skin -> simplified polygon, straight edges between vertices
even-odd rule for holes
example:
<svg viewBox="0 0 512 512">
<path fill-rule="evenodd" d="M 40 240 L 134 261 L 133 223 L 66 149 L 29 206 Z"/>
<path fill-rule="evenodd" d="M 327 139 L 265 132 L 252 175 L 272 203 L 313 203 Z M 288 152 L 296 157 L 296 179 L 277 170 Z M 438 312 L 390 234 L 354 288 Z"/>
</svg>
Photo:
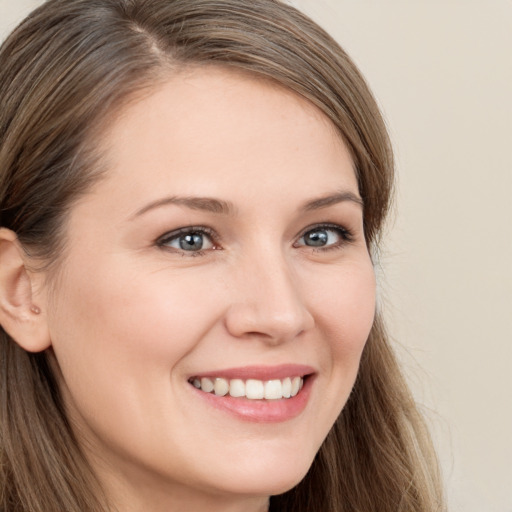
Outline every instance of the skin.
<svg viewBox="0 0 512 512">
<path fill-rule="evenodd" d="M 319 208 L 303 210 L 304 203 L 343 192 L 359 197 L 352 160 L 342 140 L 321 112 L 300 97 L 269 83 L 224 70 L 200 68 L 177 74 L 146 96 L 126 108 L 100 139 L 109 172 L 71 210 L 67 224 L 67 250 L 52 290 L 42 288 L 35 297 L 44 314 L 67 409 L 78 438 L 114 506 L 123 511 L 253 512 L 266 510 L 269 496 L 286 491 L 301 480 L 347 399 L 356 378 L 360 357 L 373 321 L 375 305 L 374 272 L 364 239 L 362 206 L 355 200 L 344 200 Z M 277 423 L 246 421 L 209 405 L 187 381 L 191 376 L 227 368 L 291 363 L 311 365 L 315 374 L 307 406 L 297 417 Z M 231 203 L 229 215 L 168 203 L 140 212 L 150 204 L 171 196 L 210 197 Z M 187 226 L 208 227 L 214 236 L 203 236 L 205 250 L 195 253 L 180 250 L 177 237 L 162 245 L 162 236 Z M 307 246 L 304 233 L 326 223 L 351 231 L 349 242 L 335 228 L 323 229 L 329 244 L 323 247 Z"/>
</svg>

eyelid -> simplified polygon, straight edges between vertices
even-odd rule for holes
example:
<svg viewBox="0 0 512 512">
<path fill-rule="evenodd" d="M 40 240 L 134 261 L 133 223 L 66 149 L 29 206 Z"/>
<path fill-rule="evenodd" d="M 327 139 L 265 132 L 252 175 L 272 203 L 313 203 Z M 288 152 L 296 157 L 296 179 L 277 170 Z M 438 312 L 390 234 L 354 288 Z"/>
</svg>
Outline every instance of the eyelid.
<svg viewBox="0 0 512 512">
<path fill-rule="evenodd" d="M 301 239 L 308 233 L 312 231 L 319 230 L 323 229 L 336 231 L 342 239 L 340 243 L 330 245 L 322 247 L 316 247 L 311 246 L 311 249 L 320 250 L 327 250 L 331 248 L 339 247 L 343 245 L 348 244 L 353 242 L 355 238 L 354 233 L 348 228 L 342 225 L 333 223 L 319 223 L 307 227 L 297 236 L 297 241 Z M 304 244 L 299 245 L 295 242 L 294 246 L 299 247 L 309 247 Z"/>
<path fill-rule="evenodd" d="M 209 251 L 220 249 L 220 237 L 216 231 L 207 226 L 197 226 L 193 225 L 179 228 L 168 232 L 158 237 L 155 241 L 155 245 L 163 249 L 189 256 L 199 256 Z M 304 228 L 296 238 L 296 242 L 292 245 L 295 247 L 308 247 L 313 250 L 322 251 L 340 247 L 353 242 L 355 237 L 352 231 L 348 228 L 339 224 L 326 222 L 328 223 L 320 223 L 311 225 Z M 191 233 L 199 233 L 210 238 L 214 247 L 195 251 L 185 251 L 165 245 L 170 241 L 182 235 Z M 336 231 L 339 235 L 341 239 L 338 243 L 316 247 L 297 243 L 309 232 L 322 229 Z"/>
<path fill-rule="evenodd" d="M 174 250 L 182 253 L 189 252 L 189 255 L 198 255 L 204 252 L 218 248 L 220 237 L 214 230 L 206 226 L 185 226 L 168 232 L 158 237 L 155 241 L 155 245 L 164 249 Z M 198 233 L 209 237 L 214 247 L 210 249 L 195 251 L 181 251 L 166 245 L 166 243 L 178 237 L 190 233 Z"/>
</svg>

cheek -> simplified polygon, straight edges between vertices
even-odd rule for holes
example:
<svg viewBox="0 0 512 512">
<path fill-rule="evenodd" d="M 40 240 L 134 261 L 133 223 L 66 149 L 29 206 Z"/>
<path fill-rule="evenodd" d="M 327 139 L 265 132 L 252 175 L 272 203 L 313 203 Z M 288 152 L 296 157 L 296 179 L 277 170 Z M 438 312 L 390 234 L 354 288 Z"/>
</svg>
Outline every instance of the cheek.
<svg viewBox="0 0 512 512">
<path fill-rule="evenodd" d="M 333 372 L 341 371 L 347 380 L 355 380 L 361 355 L 374 321 L 376 288 L 375 277 L 370 258 L 345 266 L 337 272 L 333 272 L 323 280 L 323 292 L 320 290 L 312 294 L 318 327 L 327 341 L 326 348 L 328 350 Z"/>
<path fill-rule="evenodd" d="M 57 350 L 71 348 L 70 353 L 80 358 L 86 357 L 92 365 L 100 367 L 105 363 L 110 370 L 124 362 L 139 366 L 144 362 L 151 362 L 156 368 L 160 365 L 166 372 L 198 342 L 216 320 L 215 302 L 205 288 L 204 280 L 189 275 L 186 280 L 162 272 L 144 273 L 119 264 L 105 266 L 105 272 L 97 272 L 87 279 L 79 278 L 71 279 L 67 282 L 54 324 L 66 326 L 56 338 Z M 126 276 L 133 276 L 129 281 Z"/>
<path fill-rule="evenodd" d="M 62 376 L 61 387 L 70 415 L 79 426 L 94 432 L 97 437 L 107 440 L 112 446 L 141 444 L 149 454 L 149 441 L 157 436 L 156 431 L 177 421 L 169 417 L 183 381 L 181 362 L 196 348 L 218 317 L 212 290 L 205 290 L 205 280 L 196 273 L 197 278 L 180 279 L 165 272 L 144 272 L 118 261 L 113 264 L 101 264 L 96 260 L 95 272 L 86 272 L 63 279 L 55 309 L 50 318 L 53 345 Z M 172 378 L 179 386 L 170 385 Z"/>
</svg>

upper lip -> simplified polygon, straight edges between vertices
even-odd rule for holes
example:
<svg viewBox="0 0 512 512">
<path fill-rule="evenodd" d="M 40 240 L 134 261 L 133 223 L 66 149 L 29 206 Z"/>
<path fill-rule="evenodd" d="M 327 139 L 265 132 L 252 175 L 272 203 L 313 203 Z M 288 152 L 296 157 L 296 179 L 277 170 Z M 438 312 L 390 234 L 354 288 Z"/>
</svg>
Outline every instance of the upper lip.
<svg viewBox="0 0 512 512">
<path fill-rule="evenodd" d="M 196 378 L 214 378 L 237 379 L 245 380 L 249 379 L 262 380 L 280 380 L 289 377 L 300 377 L 314 373 L 316 371 L 311 366 L 299 364 L 284 364 L 272 366 L 248 366 L 222 369 L 197 373 L 192 376 Z"/>
</svg>

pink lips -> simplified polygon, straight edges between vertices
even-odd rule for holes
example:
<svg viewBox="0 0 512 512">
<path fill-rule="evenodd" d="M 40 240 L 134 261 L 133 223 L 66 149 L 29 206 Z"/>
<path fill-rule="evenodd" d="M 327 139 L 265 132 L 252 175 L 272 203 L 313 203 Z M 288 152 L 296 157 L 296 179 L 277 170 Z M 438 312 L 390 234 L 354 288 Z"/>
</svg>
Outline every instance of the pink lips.
<svg viewBox="0 0 512 512">
<path fill-rule="evenodd" d="M 288 421 L 297 416 L 305 409 L 309 399 L 315 375 L 315 371 L 312 367 L 304 365 L 287 364 L 272 367 L 264 366 L 251 366 L 219 370 L 197 374 L 193 376 L 199 378 L 205 377 L 209 378 L 240 379 L 244 380 L 253 379 L 264 381 L 273 380 L 281 380 L 287 377 L 308 376 L 304 381 L 304 385 L 297 395 L 290 398 L 275 400 L 258 400 L 243 398 L 235 398 L 228 395 L 224 396 L 219 396 L 196 389 L 191 384 L 191 389 L 199 399 L 205 400 L 208 405 L 231 415 L 240 420 L 261 423 L 272 423 Z"/>
<path fill-rule="evenodd" d="M 200 373 L 193 377 L 206 377 L 211 378 L 220 377 L 228 379 L 240 379 L 245 380 L 249 379 L 266 380 L 283 379 L 287 377 L 303 376 L 312 374 L 316 371 L 312 367 L 304 365 L 287 364 L 272 367 L 264 366 L 249 366 L 238 368 L 224 369 L 215 371 Z"/>
</svg>

